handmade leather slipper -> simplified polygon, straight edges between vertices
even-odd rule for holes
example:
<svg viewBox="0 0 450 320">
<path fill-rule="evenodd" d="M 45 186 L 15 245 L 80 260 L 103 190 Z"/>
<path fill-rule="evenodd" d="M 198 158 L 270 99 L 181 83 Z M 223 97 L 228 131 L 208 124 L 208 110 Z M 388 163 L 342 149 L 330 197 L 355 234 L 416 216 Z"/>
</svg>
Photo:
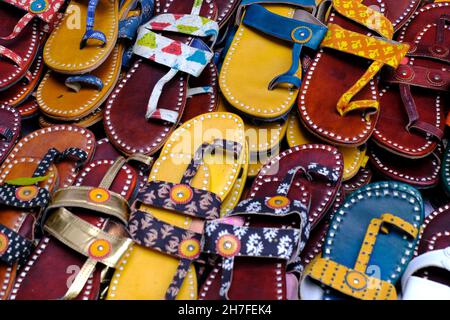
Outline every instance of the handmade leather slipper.
<svg viewBox="0 0 450 320">
<path fill-rule="evenodd" d="M 87 160 L 88 153 L 83 150 L 71 147 L 61 151 L 51 147 L 42 158 L 24 157 L 17 158 L 0 168 L 0 200 L 2 207 L 0 218 L 0 235 L 2 247 L 0 258 L 0 282 L 2 286 L 0 293 L 0 299 L 7 299 L 10 293 L 20 266 L 24 266 L 34 246 L 35 234 L 34 230 L 41 211 L 45 208 L 49 201 L 53 190 L 58 186 L 59 177 L 57 168 L 54 164 L 64 160 L 80 165 Z"/>
<path fill-rule="evenodd" d="M 138 152 L 151 155 L 158 151 L 180 120 L 186 106 L 187 92 L 187 81 L 189 76 L 198 77 L 208 65 L 213 55 L 210 49 L 200 38 L 211 39 L 213 45 L 218 33 L 218 24 L 214 20 L 217 16 L 217 8 L 212 0 L 193 1 L 175 0 L 167 3 L 163 14 L 156 15 L 150 21 L 139 28 L 137 40 L 132 51 L 141 58 L 131 68 L 108 100 L 105 112 L 105 130 L 109 139 L 122 153 L 131 154 Z"/>
<path fill-rule="evenodd" d="M 450 252 L 450 204 L 440 208 L 426 217 L 421 231 L 419 243 L 417 250 L 416 257 L 409 262 L 409 264 L 402 277 L 402 300 L 450 300 L 450 282 L 449 278 Z"/>
<path fill-rule="evenodd" d="M 17 83 L 6 90 L 1 92 L 0 100 L 0 104 L 7 104 L 14 107 L 17 107 L 29 98 L 29 97 L 33 92 L 39 81 L 42 75 L 44 68 L 44 64 L 42 60 L 42 56 L 38 54 L 35 59 L 29 70 L 28 77 L 24 77 Z"/>
<path fill-rule="evenodd" d="M 1 23 L 0 28 L 0 60 L 0 91 L 6 90 L 25 76 L 36 56 L 37 55 L 44 27 L 52 24 L 58 17 L 57 13 L 64 1 L 62 0 L 41 1 L 31 0 L 18 1 L 12 0 L 5 0 L 0 3 L 0 19 Z"/>
<path fill-rule="evenodd" d="M 111 53 L 115 46 L 118 35 L 119 23 L 119 0 L 112 1 L 104 0 L 97 1 L 71 0 L 68 5 L 65 16 L 55 28 L 48 38 L 44 48 L 43 58 L 46 64 L 55 71 L 67 74 L 83 74 L 96 69 L 104 62 Z M 77 15 L 77 19 L 72 18 L 74 14 Z M 73 24 L 79 23 L 78 27 Z"/>
<path fill-rule="evenodd" d="M 382 8 L 377 0 L 333 0 L 333 8 L 328 21 L 328 32 L 321 44 L 321 48 L 308 71 L 299 96 L 300 117 L 306 128 L 322 139 L 335 145 L 350 146 L 358 146 L 366 142 L 374 130 L 379 114 L 379 106 L 376 87 L 377 83 L 376 77 L 381 68 L 385 65 L 396 69 L 409 49 L 408 45 L 391 41 L 394 31 L 398 29 L 397 21 L 412 13 L 409 5 L 417 4 L 417 0 L 395 0 L 384 1 Z M 382 37 L 367 36 L 367 29 L 378 34 Z M 397 16 L 383 16 L 388 13 L 395 12 Z M 397 10 L 402 7 L 404 11 Z"/>
<path fill-rule="evenodd" d="M 21 118 L 19 112 L 13 108 L 9 106 L 4 105 L 0 105 L 0 165 L 2 163 L 14 146 L 18 139 L 20 134 L 21 126 Z"/>
<path fill-rule="evenodd" d="M 258 190 L 253 197 L 240 202 L 230 214 L 224 219 L 205 222 L 204 252 L 219 255 L 215 267 L 209 275 L 200 291 L 200 298 L 209 300 L 224 299 L 279 300 L 288 298 L 288 274 L 287 265 L 297 257 L 304 247 L 310 233 L 310 225 L 307 217 L 310 195 L 301 184 L 295 182 L 295 176 L 302 174 L 307 174 L 307 169 L 300 166 L 291 167 L 286 173 L 284 177 L 280 174 L 280 180 L 272 183 L 274 187 L 270 190 Z"/>
<path fill-rule="evenodd" d="M 444 136 L 445 122 L 445 108 L 448 104 L 446 94 L 450 89 L 450 30 L 446 27 L 450 20 L 450 3 L 444 2 L 426 5 L 416 12 L 408 23 L 400 32 L 398 40 L 404 43 L 408 43 L 411 47 L 406 59 L 407 63 L 403 64 L 396 70 L 386 70 L 382 78 L 387 85 L 380 94 L 380 117 L 372 140 L 382 147 L 403 157 L 416 158 L 421 158 L 431 154 Z"/>
<path fill-rule="evenodd" d="M 441 181 L 441 183 L 446 194 L 450 196 L 450 145 L 448 145 L 445 151 L 444 156 L 442 162 L 441 177 L 440 175 Z"/>
<path fill-rule="evenodd" d="M 174 131 L 162 150 L 152 169 L 148 183 L 139 193 L 128 226 L 131 236 L 135 243 L 128 251 L 126 256 L 121 262 L 112 279 L 112 283 L 106 299 L 197 299 L 197 279 L 195 270 L 191 263 L 200 255 L 204 220 L 219 218 L 221 201 L 227 197 L 239 176 L 239 170 L 242 166 L 245 157 L 242 151 L 245 142 L 243 121 L 232 113 L 211 113 L 199 116 L 185 123 Z"/>
<path fill-rule="evenodd" d="M 44 156 L 49 149 L 54 148 L 60 151 L 71 147 L 83 150 L 88 154 L 87 159 L 91 158 L 95 148 L 95 139 L 93 133 L 88 130 L 76 126 L 64 125 L 54 126 L 54 127 L 37 130 L 22 138 L 16 145 L 4 162 L 5 166 L 15 161 L 20 158 L 29 157 L 40 159 Z M 78 169 L 77 165 L 71 162 L 64 161 L 56 164 L 58 172 L 58 188 L 65 187 L 72 185 Z"/>
<path fill-rule="evenodd" d="M 328 29 L 311 14 L 301 9 L 315 9 L 315 0 L 268 1 L 250 0 L 241 2 L 237 13 L 236 22 L 239 26 L 226 54 L 220 73 L 219 83 L 222 92 L 229 103 L 238 113 L 260 121 L 274 121 L 286 118 L 288 113 L 295 103 L 301 82 L 301 75 L 300 56 L 304 46 L 313 50 L 317 49 Z M 278 63 L 271 63 L 274 59 Z"/>
<path fill-rule="evenodd" d="M 343 182 L 342 185 L 342 192 L 345 196 L 370 183 L 373 175 L 372 171 L 368 166 L 364 168 L 361 168 L 357 174 L 352 178 L 349 180 Z"/>
<path fill-rule="evenodd" d="M 101 290 L 101 284 L 104 279 L 107 268 L 114 268 L 121 257 L 131 244 L 131 240 L 127 236 L 125 225 L 129 216 L 129 208 L 128 201 L 133 195 L 137 188 L 137 173 L 127 164 L 125 158 L 119 157 L 116 161 L 110 160 L 98 160 L 90 163 L 79 175 L 74 186 L 63 188 L 56 191 L 42 218 L 43 228 L 45 235 L 40 241 L 27 264 L 27 268 L 20 273 L 10 298 L 14 300 L 51 299 L 76 300 L 98 300 Z"/>
<path fill-rule="evenodd" d="M 34 97 L 31 96 L 25 101 L 18 106 L 17 105 L 16 109 L 20 114 L 22 120 L 27 120 L 34 117 L 35 116 L 39 113 L 39 108 L 37 102 Z"/>
<path fill-rule="evenodd" d="M 302 299 L 339 299 L 352 298 L 368 300 L 397 300 L 397 294 L 395 286 L 413 255 L 414 248 L 417 243 L 420 227 L 422 223 L 424 212 L 422 199 L 420 193 L 409 185 L 395 182 L 379 182 L 370 184 L 349 195 L 344 203 L 334 216 L 325 242 L 322 249 L 322 255 L 314 259 L 305 269 L 300 292 Z"/>
<path fill-rule="evenodd" d="M 310 144 L 306 145 L 296 146 L 281 153 L 263 166 L 253 183 L 250 192 L 249 197 L 255 197 L 256 191 L 261 190 L 267 192 L 268 194 L 273 193 L 274 184 L 283 177 L 290 168 L 300 166 L 307 170 L 307 175 L 296 177 L 295 182 L 300 184 L 311 194 L 311 201 L 308 213 L 308 217 L 312 229 L 317 225 L 328 210 L 332 206 L 341 185 L 343 169 L 343 161 L 341 153 L 335 148 L 327 145 L 321 145 Z M 318 171 L 315 175 L 308 174 L 309 170 L 313 172 Z"/>
<path fill-rule="evenodd" d="M 387 151 L 379 147 L 372 145 L 370 149 L 370 161 L 373 169 L 384 176 L 394 180 L 407 183 L 418 188 L 430 188 L 437 185 L 439 182 L 439 174 L 441 167 L 441 160 L 443 151 L 441 146 L 437 147 L 434 152 L 426 157 L 418 159 L 411 159 L 398 156 Z"/>
<path fill-rule="evenodd" d="M 268 162 L 271 158 L 279 155 L 280 151 L 280 147 L 276 146 L 273 149 L 261 152 L 262 153 L 253 153 L 249 155 L 249 160 L 248 177 L 256 177 L 263 166 L 268 163 Z"/>
<path fill-rule="evenodd" d="M 51 122 L 62 121 L 80 122 L 81 119 L 86 117 L 96 111 L 108 97 L 113 90 L 120 76 L 122 67 L 122 61 L 127 48 L 135 38 L 136 33 L 139 26 L 150 19 L 153 8 L 151 0 L 127 0 L 121 7 L 119 12 L 120 22 L 118 38 L 118 43 L 114 47 L 103 63 L 94 70 L 88 74 L 83 75 L 69 76 L 52 71 L 48 71 L 39 85 L 36 94 L 36 98 L 42 112 Z M 140 8 L 133 8 L 138 4 L 140 4 Z"/>
<path fill-rule="evenodd" d="M 218 82 L 218 74 L 217 69 L 214 63 L 210 63 L 204 70 L 199 77 L 189 77 L 188 83 L 189 87 L 187 90 L 187 99 L 185 109 L 179 124 L 182 124 L 202 114 L 218 111 L 226 111 L 224 110 L 218 110 L 218 104 L 219 102 L 217 80 Z"/>
<path fill-rule="evenodd" d="M 349 180 L 357 174 L 361 168 L 365 167 L 368 160 L 368 156 L 366 156 L 366 146 L 364 145 L 358 147 L 337 147 L 342 154 L 344 159 L 344 166 L 343 181 Z M 310 144 L 320 144 L 321 140 L 309 132 L 299 120 L 296 112 L 292 112 L 288 120 L 288 126 L 286 135 L 289 146 L 292 147 L 299 145 Z"/>
</svg>

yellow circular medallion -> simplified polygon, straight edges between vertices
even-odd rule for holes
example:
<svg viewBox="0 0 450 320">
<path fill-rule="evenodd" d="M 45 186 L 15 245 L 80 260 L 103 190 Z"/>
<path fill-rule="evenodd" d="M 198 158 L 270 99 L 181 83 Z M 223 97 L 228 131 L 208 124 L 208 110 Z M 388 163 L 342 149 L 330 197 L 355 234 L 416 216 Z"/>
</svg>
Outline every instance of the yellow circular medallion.
<svg viewBox="0 0 450 320">
<path fill-rule="evenodd" d="M 177 204 L 185 204 L 189 202 L 192 199 L 193 195 L 193 191 L 191 187 L 185 184 L 180 184 L 173 186 L 170 193 L 170 197 L 173 202 Z"/>
<path fill-rule="evenodd" d="M 355 290 L 362 290 L 366 288 L 367 284 L 367 280 L 365 276 L 361 273 L 357 271 L 348 271 L 345 277 L 346 282 L 349 286 L 350 287 Z"/>
<path fill-rule="evenodd" d="M 0 255 L 1 255 L 7 251 L 9 243 L 9 239 L 8 238 L 5 234 L 1 233 L 0 234 Z"/>
<path fill-rule="evenodd" d="M 38 187 L 34 186 L 24 186 L 17 188 L 15 194 L 17 199 L 21 200 L 22 201 L 29 201 L 33 199 L 37 196 L 39 190 Z"/>
<path fill-rule="evenodd" d="M 240 241 L 237 237 L 233 235 L 228 234 L 220 237 L 217 242 L 216 247 L 218 254 L 224 257 L 232 257 L 236 255 L 240 250 L 241 245 Z"/>
<path fill-rule="evenodd" d="M 279 209 L 287 207 L 290 203 L 290 201 L 287 197 L 279 195 L 278 196 L 274 196 L 270 198 L 266 201 L 266 205 L 271 208 L 274 209 Z"/>
<path fill-rule="evenodd" d="M 90 201 L 98 203 L 102 203 L 107 201 L 111 198 L 110 197 L 109 191 L 106 190 L 102 188 L 93 188 L 89 193 L 89 197 Z"/>
<path fill-rule="evenodd" d="M 94 240 L 90 245 L 88 251 L 90 257 L 96 260 L 100 260 L 105 258 L 110 254 L 111 250 L 111 245 L 109 241 L 104 239 L 97 239 L 99 240 Z"/>
<path fill-rule="evenodd" d="M 178 251 L 181 256 L 188 259 L 193 259 L 197 258 L 200 254 L 200 243 L 198 240 L 194 239 L 186 239 L 181 242 L 178 248 Z"/>
</svg>

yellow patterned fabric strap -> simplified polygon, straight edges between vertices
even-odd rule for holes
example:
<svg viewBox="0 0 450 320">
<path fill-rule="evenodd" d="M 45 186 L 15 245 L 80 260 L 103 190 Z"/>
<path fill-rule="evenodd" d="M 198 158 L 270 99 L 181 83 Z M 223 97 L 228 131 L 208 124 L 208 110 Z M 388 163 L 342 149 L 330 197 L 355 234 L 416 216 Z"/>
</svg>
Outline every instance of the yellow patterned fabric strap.
<svg viewBox="0 0 450 320">
<path fill-rule="evenodd" d="M 362 0 L 333 0 L 333 7 L 337 12 L 345 17 L 362 25 L 376 32 L 380 35 L 388 39 L 393 39 L 394 30 L 393 26 L 390 20 L 386 18 L 383 14 L 377 11 L 362 4 Z"/>
<path fill-rule="evenodd" d="M 344 29 L 338 25 L 330 23 L 328 26 L 328 31 L 321 45 L 322 47 L 326 47 L 343 52 L 375 61 L 369 67 L 362 77 L 348 90 L 342 95 L 337 104 L 337 110 L 341 116 L 355 109 L 371 109 L 378 110 L 380 104 L 375 100 L 367 100 L 351 101 L 355 95 L 372 80 L 385 64 L 396 69 L 409 50 L 409 45 L 380 38 L 371 37 Z"/>
<path fill-rule="evenodd" d="M 360 272 L 365 272 L 371 256 L 373 249 L 375 245 L 376 239 L 381 229 L 382 232 L 387 233 L 389 232 L 387 228 L 383 224 L 389 224 L 394 226 L 403 231 L 409 235 L 414 238 L 418 235 L 418 229 L 409 223 L 402 219 L 389 213 L 381 214 L 381 217 L 372 219 L 366 232 L 366 234 L 357 259 L 354 269 Z"/>
<path fill-rule="evenodd" d="M 342 293 L 358 299 L 369 300 L 397 300 L 397 295 L 395 287 L 390 283 L 367 275 L 359 271 L 347 267 L 325 258 L 317 257 L 305 268 L 305 276 L 308 276 Z"/>
</svg>

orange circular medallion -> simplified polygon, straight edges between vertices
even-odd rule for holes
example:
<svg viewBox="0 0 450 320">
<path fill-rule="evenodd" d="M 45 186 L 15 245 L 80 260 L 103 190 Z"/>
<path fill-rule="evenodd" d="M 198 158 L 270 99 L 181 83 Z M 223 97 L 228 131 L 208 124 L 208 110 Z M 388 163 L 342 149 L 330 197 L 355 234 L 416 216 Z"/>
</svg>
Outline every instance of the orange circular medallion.
<svg viewBox="0 0 450 320">
<path fill-rule="evenodd" d="M 90 245 L 88 251 L 90 257 L 96 260 L 101 260 L 105 258 L 110 254 L 111 250 L 111 245 L 109 241 L 104 239 L 97 239 L 99 240 L 94 240 Z"/>
<path fill-rule="evenodd" d="M 17 188 L 15 194 L 17 199 L 21 200 L 22 201 L 29 201 L 35 198 L 38 193 L 39 190 L 38 187 L 34 186 L 24 186 Z"/>
<path fill-rule="evenodd" d="M 357 271 L 348 271 L 346 275 L 345 276 L 345 280 L 346 282 L 349 286 L 350 287 L 355 290 L 361 290 L 365 289 L 367 285 L 367 281 L 365 276 L 361 273 Z"/>
<path fill-rule="evenodd" d="M 93 202 L 100 203 L 102 203 L 107 201 L 110 199 L 110 195 L 108 191 L 102 188 L 93 188 L 89 193 L 89 200 Z"/>
<path fill-rule="evenodd" d="M 198 240 L 194 239 L 186 239 L 181 242 L 178 248 L 178 251 L 181 256 L 188 259 L 193 259 L 197 258 L 200 254 L 200 244 Z"/>
<path fill-rule="evenodd" d="M 233 235 L 228 234 L 220 237 L 217 242 L 216 247 L 218 254 L 224 257 L 232 257 L 236 255 L 240 250 L 241 245 L 240 241 L 237 237 Z"/>
<path fill-rule="evenodd" d="M 290 201 L 287 197 L 279 195 L 278 196 L 274 196 L 270 198 L 266 201 L 266 205 L 271 208 L 274 209 L 279 209 L 287 207 L 290 203 Z"/>
<path fill-rule="evenodd" d="M 189 186 L 185 184 L 180 184 L 173 186 L 170 192 L 170 197 L 173 202 L 177 204 L 185 204 L 189 202 L 192 199 L 193 195 L 193 191 L 190 186 Z"/>
</svg>

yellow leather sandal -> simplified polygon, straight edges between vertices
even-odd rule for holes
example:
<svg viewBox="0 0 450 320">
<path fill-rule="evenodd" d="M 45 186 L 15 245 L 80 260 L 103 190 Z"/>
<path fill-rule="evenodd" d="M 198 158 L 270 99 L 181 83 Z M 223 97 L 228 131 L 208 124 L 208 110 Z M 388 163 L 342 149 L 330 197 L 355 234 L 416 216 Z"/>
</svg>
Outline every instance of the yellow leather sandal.
<svg viewBox="0 0 450 320">
<path fill-rule="evenodd" d="M 45 45 L 43 54 L 45 63 L 53 70 L 61 73 L 70 74 L 83 74 L 91 71 L 99 67 L 104 62 L 114 49 L 119 33 L 119 0 L 71 0 L 68 6 L 64 17 L 50 35 Z M 128 5 L 133 1 L 127 1 Z"/>
<path fill-rule="evenodd" d="M 150 15 L 153 9 L 151 0 L 127 0 L 121 8 L 120 13 L 121 18 L 118 38 L 120 40 L 114 48 L 111 53 L 101 65 L 89 74 L 74 76 L 68 76 L 52 71 L 46 73 L 37 90 L 36 98 L 44 117 L 41 120 L 41 126 L 47 126 L 62 121 L 66 121 L 74 122 L 78 125 L 85 126 L 91 125 L 97 122 L 101 119 L 101 112 L 98 110 L 113 90 L 118 80 L 121 73 L 123 58 L 127 51 L 127 48 L 134 39 L 139 26 L 150 19 Z M 139 4 L 141 8 L 136 8 L 130 10 L 132 6 Z M 92 116 L 95 112 L 96 116 Z"/>
<path fill-rule="evenodd" d="M 150 174 L 149 182 L 143 187 L 137 197 L 128 226 L 129 232 L 135 243 L 127 252 L 119 264 L 113 277 L 106 299 L 196 299 L 198 291 L 196 273 L 192 263 L 200 254 L 204 220 L 219 218 L 221 200 L 229 195 L 239 176 L 239 171 L 245 158 L 242 148 L 245 144 L 244 125 L 241 119 L 234 114 L 217 112 L 199 116 L 185 123 L 174 132 L 166 143 Z M 227 152 L 219 152 L 221 148 Z"/>
<path fill-rule="evenodd" d="M 314 10 L 315 6 L 315 0 L 266 1 L 252 0 L 243 0 L 238 10 L 236 21 L 239 26 L 229 47 L 221 69 L 219 84 L 226 99 L 237 111 L 253 119 L 264 121 L 274 121 L 285 118 L 295 102 L 301 82 L 301 76 L 300 55 L 304 46 L 316 50 L 326 32 L 326 27 L 312 15 L 302 9 Z"/>
<path fill-rule="evenodd" d="M 358 173 L 360 169 L 365 167 L 369 158 L 366 154 L 367 147 L 364 145 L 357 147 L 337 147 L 344 157 L 344 167 L 343 180 L 346 181 L 351 179 Z M 295 145 L 314 144 L 321 143 L 320 139 L 316 137 L 305 128 L 298 118 L 296 112 L 292 112 L 289 117 L 288 122 L 287 135 L 287 141 L 290 147 L 297 146 Z"/>
</svg>

